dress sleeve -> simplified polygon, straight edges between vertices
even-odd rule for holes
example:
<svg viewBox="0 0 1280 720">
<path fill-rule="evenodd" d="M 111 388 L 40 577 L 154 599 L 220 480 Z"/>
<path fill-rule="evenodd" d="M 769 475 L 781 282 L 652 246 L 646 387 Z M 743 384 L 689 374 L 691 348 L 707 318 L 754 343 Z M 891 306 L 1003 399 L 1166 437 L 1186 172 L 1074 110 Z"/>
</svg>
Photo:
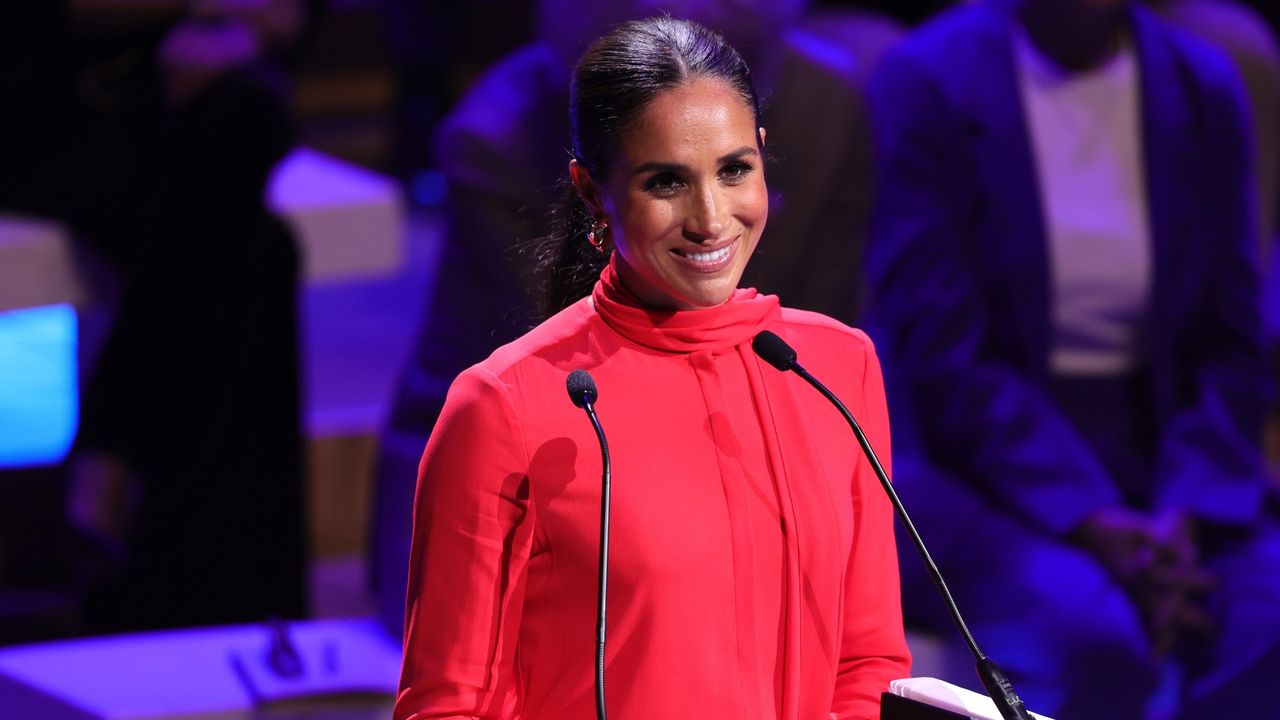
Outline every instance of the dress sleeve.
<svg viewBox="0 0 1280 720">
<path fill-rule="evenodd" d="M 992 327 L 990 302 L 974 265 L 983 258 L 974 236 L 987 201 L 974 177 L 971 129 L 931 67 L 915 56 L 893 50 L 880 65 L 869 91 L 876 130 L 877 198 L 866 262 L 871 294 L 866 320 L 886 357 L 892 358 L 891 373 L 912 408 L 932 460 L 978 485 L 1014 513 L 1055 534 L 1066 534 L 1094 510 L 1119 503 L 1120 493 L 1098 458 L 1050 397 L 1019 369 L 992 350 L 999 331 Z"/>
<path fill-rule="evenodd" d="M 845 580 L 843 632 L 836 684 L 832 705 L 832 717 L 838 720 L 876 720 L 880 715 L 880 697 L 892 680 L 910 676 L 910 655 L 904 636 L 892 505 L 869 463 L 861 460 L 854 475 L 854 537 Z M 889 420 L 879 362 L 868 340 L 865 353 L 866 360 L 861 392 L 862 409 L 855 410 L 861 426 L 886 471 L 891 474 Z"/>
<path fill-rule="evenodd" d="M 520 424 L 507 391 L 498 379 L 476 367 L 460 375 L 448 394 L 443 412 L 422 459 L 415 502 L 405 630 L 404 665 L 394 716 L 396 720 L 435 718 L 519 718 L 519 695 L 514 662 L 532 533 L 527 474 L 528 458 Z"/>
</svg>

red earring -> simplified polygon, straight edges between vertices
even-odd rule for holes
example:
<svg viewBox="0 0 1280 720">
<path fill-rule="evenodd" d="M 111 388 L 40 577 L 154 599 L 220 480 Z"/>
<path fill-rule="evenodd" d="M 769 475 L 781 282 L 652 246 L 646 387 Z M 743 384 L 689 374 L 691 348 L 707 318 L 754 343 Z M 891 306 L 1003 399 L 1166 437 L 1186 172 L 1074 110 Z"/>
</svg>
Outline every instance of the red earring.
<svg viewBox="0 0 1280 720">
<path fill-rule="evenodd" d="M 596 222 L 588 233 L 587 238 L 588 242 L 599 251 L 604 252 L 604 243 L 606 238 L 608 227 L 608 223 L 604 219 Z"/>
</svg>

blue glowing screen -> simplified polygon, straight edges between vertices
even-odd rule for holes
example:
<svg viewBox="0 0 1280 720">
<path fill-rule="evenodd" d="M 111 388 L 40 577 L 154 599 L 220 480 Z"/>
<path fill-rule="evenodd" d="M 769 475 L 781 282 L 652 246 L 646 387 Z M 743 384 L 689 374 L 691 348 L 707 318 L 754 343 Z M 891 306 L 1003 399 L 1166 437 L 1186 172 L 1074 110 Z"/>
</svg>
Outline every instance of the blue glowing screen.
<svg viewBox="0 0 1280 720">
<path fill-rule="evenodd" d="M 0 467 L 31 466 L 56 463 L 66 456 L 75 435 L 78 419 L 77 342 L 77 317 L 71 305 L 56 305 L 0 312 Z"/>
</svg>

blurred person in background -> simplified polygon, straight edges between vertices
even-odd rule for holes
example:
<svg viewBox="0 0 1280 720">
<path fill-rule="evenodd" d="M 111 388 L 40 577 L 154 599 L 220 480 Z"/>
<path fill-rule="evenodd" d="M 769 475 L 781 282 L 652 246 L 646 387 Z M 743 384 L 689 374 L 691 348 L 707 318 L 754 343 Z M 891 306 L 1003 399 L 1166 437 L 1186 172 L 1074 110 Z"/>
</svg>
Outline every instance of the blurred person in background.
<svg viewBox="0 0 1280 720">
<path fill-rule="evenodd" d="M 751 63 L 770 131 L 769 153 L 778 161 L 769 167 L 771 214 L 768 234 L 747 272 L 746 282 L 779 296 L 791 306 L 849 317 L 857 304 L 861 244 L 871 196 L 870 134 L 860 89 L 875 57 L 805 29 L 805 3 L 719 0 L 596 3 L 579 0 L 544 0 L 538 7 L 538 40 L 508 55 L 480 79 L 439 128 L 435 141 L 437 159 L 448 183 L 447 224 L 440 274 L 425 308 L 417 346 L 403 374 L 380 452 L 371 568 L 381 617 L 392 631 L 402 624 L 410 530 L 408 513 L 420 454 L 453 377 L 532 325 L 540 316 L 535 297 L 524 290 L 533 258 L 521 248 L 546 232 L 568 152 L 559 138 L 569 137 L 567 91 L 572 64 L 588 41 L 619 22 L 664 11 L 720 31 Z M 874 50 L 889 44 L 877 35 Z M 879 35 L 892 32 L 879 20 Z"/>
<path fill-rule="evenodd" d="M 108 338 L 95 364 L 86 367 L 78 436 L 68 463 L 67 513 L 73 572 L 85 591 L 84 630 L 90 632 L 252 620 L 272 615 L 301 616 L 304 610 L 304 536 L 295 295 L 298 261 L 291 234 L 263 205 L 267 175 L 293 144 L 282 65 L 293 53 L 316 7 L 301 0 L 71 0 L 6 4 L 4 30 L 15 34 L 2 72 L 7 106 L 0 127 L 5 167 L 0 183 L 0 209 L 59 219 L 118 275 L 122 286 Z"/>
<path fill-rule="evenodd" d="M 1182 674 L 1180 718 L 1280 717 L 1268 685 L 1280 667 L 1280 528 L 1264 479 L 1259 441 L 1271 386 L 1260 317 L 1258 200 L 1250 115 L 1236 70 L 1226 56 L 1126 0 L 985 0 L 957 7 L 917 30 L 886 56 L 870 91 L 878 135 L 878 201 L 866 257 L 872 296 L 867 323 L 884 355 L 895 427 L 897 485 L 917 516 L 982 647 L 1004 666 L 1031 708 L 1060 718 L 1143 717 L 1162 680 Z M 909 622 L 952 634 L 922 572 L 904 564 L 904 608 Z"/>
</svg>

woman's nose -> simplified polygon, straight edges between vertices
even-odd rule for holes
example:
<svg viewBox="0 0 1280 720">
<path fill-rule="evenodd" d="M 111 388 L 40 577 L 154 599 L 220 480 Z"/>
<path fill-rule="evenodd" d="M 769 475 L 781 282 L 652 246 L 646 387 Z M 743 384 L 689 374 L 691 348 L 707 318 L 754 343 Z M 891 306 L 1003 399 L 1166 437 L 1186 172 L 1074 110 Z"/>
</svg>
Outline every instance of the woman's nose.
<svg viewBox="0 0 1280 720">
<path fill-rule="evenodd" d="M 685 226 L 686 233 L 697 237 L 691 239 L 701 240 L 718 238 L 723 232 L 725 227 L 725 223 L 722 217 L 724 203 L 714 188 L 708 188 L 699 195 L 686 221 Z"/>
</svg>

